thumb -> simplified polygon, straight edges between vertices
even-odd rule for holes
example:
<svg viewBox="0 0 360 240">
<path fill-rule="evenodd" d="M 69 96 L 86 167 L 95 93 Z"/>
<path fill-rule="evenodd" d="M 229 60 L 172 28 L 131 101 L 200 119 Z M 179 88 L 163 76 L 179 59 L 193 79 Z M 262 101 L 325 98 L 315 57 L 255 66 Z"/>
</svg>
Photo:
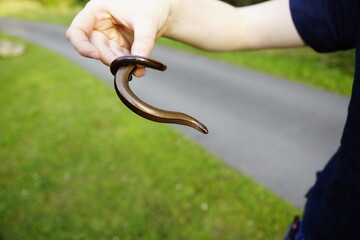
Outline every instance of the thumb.
<svg viewBox="0 0 360 240">
<path fill-rule="evenodd" d="M 133 22 L 134 32 L 134 41 L 131 48 L 131 54 L 145 57 L 149 57 L 154 47 L 155 37 L 156 39 L 157 28 L 155 24 L 148 18 L 142 17 L 135 19 L 137 20 Z"/>
</svg>

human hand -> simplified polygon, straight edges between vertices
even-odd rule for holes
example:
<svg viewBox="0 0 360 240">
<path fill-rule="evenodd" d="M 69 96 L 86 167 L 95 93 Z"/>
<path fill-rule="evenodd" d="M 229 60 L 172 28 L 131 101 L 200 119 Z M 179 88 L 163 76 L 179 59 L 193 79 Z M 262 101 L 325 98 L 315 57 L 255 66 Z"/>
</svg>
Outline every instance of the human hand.
<svg viewBox="0 0 360 240">
<path fill-rule="evenodd" d="M 171 0 L 91 0 L 84 8 L 74 19 L 66 34 L 67 39 L 82 56 L 101 60 L 105 65 L 110 65 L 113 60 L 118 57 L 131 54 L 140 56 L 149 57 L 153 49 L 155 39 L 160 37 L 165 28 L 170 14 Z M 134 75 L 138 77 L 145 75 L 145 68 L 139 66 Z"/>
</svg>

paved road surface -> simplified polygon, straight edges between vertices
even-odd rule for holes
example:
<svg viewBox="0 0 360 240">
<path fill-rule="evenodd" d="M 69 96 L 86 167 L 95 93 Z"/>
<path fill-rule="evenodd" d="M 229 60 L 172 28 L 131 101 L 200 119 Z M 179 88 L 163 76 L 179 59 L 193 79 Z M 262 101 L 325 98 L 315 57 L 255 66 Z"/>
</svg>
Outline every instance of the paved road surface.
<svg viewBox="0 0 360 240">
<path fill-rule="evenodd" d="M 156 106 L 166 109 L 182 111 L 194 116 L 207 125 L 210 131 L 210 135 L 203 135 L 187 127 L 174 126 L 201 144 L 232 166 L 244 172 L 297 206 L 302 207 L 305 201 L 304 195 L 314 181 L 316 171 L 322 168 L 337 148 L 345 120 L 348 102 L 346 98 L 246 69 L 235 67 L 194 55 L 157 46 L 152 57 L 168 64 L 168 70 L 164 73 L 149 70 L 146 79 L 132 81 L 135 91 L 140 97 Z M 112 77 L 107 67 L 96 61 L 80 57 L 66 41 L 64 35 L 66 30 L 64 27 L 33 23 L 10 19 L 0 19 L 0 31 L 32 41 L 60 53 L 112 85 Z"/>
</svg>

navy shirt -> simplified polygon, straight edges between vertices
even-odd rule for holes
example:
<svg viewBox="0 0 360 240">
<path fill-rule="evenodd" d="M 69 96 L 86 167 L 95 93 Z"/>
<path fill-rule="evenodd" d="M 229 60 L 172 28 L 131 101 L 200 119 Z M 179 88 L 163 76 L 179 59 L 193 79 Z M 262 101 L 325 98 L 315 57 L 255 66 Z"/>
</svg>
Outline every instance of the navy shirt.
<svg viewBox="0 0 360 240">
<path fill-rule="evenodd" d="M 340 147 L 322 172 L 318 173 L 316 183 L 307 195 L 308 199 L 304 212 L 302 230 L 306 240 L 360 240 L 360 49 L 360 0 L 290 0 L 291 13 L 295 25 L 301 37 L 310 47 L 319 52 L 329 52 L 357 48 L 356 55 L 356 61 L 354 81 L 347 119 L 343 133 Z"/>
</svg>

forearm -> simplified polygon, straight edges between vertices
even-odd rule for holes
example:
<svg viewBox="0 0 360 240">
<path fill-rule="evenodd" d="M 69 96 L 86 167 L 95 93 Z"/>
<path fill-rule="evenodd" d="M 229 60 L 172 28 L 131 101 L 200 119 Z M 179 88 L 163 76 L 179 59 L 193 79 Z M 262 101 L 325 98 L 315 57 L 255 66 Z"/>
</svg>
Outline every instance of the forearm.
<svg viewBox="0 0 360 240">
<path fill-rule="evenodd" d="M 163 36 L 187 43 L 196 47 L 208 50 L 215 51 L 245 50 L 267 48 L 304 46 L 304 44 L 297 32 L 293 24 L 290 13 L 288 0 L 275 0 L 247 7 L 237 8 L 223 2 L 215 0 L 174 0 L 175 7 L 170 16 L 167 27 Z"/>
</svg>

